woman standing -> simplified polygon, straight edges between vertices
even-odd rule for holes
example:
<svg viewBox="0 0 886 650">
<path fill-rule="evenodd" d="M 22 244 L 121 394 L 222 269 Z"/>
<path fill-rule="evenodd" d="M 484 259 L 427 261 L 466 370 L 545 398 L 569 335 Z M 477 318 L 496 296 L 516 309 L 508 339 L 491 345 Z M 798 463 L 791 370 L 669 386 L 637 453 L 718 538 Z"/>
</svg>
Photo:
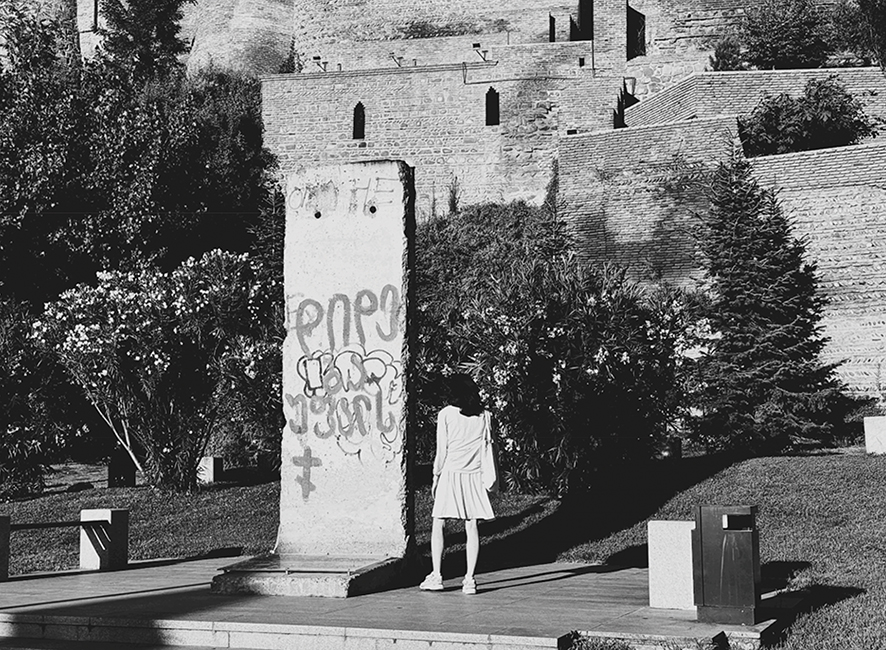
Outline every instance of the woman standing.
<svg viewBox="0 0 886 650">
<path fill-rule="evenodd" d="M 486 439 L 491 436 L 491 418 L 489 412 L 484 410 L 477 385 L 467 374 L 455 374 L 449 380 L 449 404 L 438 413 L 432 493 L 434 497 L 431 549 L 433 570 L 420 585 L 421 590 L 439 591 L 443 589 L 441 569 L 446 519 L 460 519 L 465 521 L 467 566 L 462 588 L 464 594 L 476 594 L 476 584 L 474 576 L 479 550 L 478 519 L 489 520 L 495 517 L 483 480 L 482 461 Z"/>
</svg>

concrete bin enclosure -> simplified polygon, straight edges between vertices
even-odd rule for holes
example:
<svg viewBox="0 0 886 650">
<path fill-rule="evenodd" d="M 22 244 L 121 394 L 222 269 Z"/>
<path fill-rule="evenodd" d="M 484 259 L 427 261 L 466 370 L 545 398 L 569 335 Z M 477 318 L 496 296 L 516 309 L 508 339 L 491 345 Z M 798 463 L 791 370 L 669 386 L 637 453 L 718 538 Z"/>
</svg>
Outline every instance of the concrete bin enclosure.
<svg viewBox="0 0 886 650">
<path fill-rule="evenodd" d="M 693 573 L 692 538 L 695 522 L 691 521 L 649 521 L 647 525 L 649 562 L 648 580 L 649 586 L 649 603 L 651 608 L 676 609 L 695 609 Z"/>
<path fill-rule="evenodd" d="M 876 454 L 874 455 L 886 454 L 886 416 L 870 416 L 864 418 L 865 449 L 868 454 Z"/>
<path fill-rule="evenodd" d="M 695 521 L 648 521 L 649 574 L 649 607 L 672 609 L 697 609 L 697 620 L 705 622 L 754 625 L 760 598 L 760 569 L 758 532 L 756 526 L 757 506 L 698 506 Z"/>
</svg>

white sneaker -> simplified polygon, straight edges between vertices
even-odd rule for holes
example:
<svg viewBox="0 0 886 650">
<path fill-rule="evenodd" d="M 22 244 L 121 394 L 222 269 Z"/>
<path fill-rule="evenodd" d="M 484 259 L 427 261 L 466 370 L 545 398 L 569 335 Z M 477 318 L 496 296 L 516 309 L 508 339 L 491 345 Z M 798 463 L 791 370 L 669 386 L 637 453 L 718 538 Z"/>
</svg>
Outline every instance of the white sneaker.
<svg viewBox="0 0 886 650">
<path fill-rule="evenodd" d="M 431 572 L 418 587 L 422 590 L 433 591 L 439 591 L 443 590 L 442 576 L 440 574 Z"/>
<path fill-rule="evenodd" d="M 476 584 L 474 578 L 464 577 L 462 589 L 463 593 L 469 595 L 473 595 L 477 593 Z"/>
</svg>

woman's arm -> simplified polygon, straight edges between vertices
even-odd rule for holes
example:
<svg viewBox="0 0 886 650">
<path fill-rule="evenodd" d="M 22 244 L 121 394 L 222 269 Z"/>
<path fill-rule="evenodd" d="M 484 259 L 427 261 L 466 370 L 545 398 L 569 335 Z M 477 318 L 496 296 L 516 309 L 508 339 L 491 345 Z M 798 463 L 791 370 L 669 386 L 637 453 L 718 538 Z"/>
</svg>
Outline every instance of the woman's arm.
<svg viewBox="0 0 886 650">
<path fill-rule="evenodd" d="M 433 470 L 433 474 L 435 478 L 439 476 L 442 471 L 446 457 L 448 440 L 446 423 L 442 409 L 438 414 L 437 418 L 436 439 L 436 449 Z"/>
</svg>

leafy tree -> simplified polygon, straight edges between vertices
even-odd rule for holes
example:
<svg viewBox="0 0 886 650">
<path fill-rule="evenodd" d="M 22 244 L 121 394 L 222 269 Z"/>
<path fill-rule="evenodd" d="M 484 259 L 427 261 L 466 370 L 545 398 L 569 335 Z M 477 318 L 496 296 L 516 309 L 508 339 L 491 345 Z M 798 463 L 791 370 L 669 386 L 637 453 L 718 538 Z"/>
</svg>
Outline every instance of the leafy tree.
<svg viewBox="0 0 886 650">
<path fill-rule="evenodd" d="M 701 360 L 699 398 L 703 413 L 695 424 L 694 433 L 710 448 L 752 452 L 777 451 L 801 439 L 829 440 L 842 420 L 845 401 L 833 373 L 834 367 L 822 364 L 819 357 L 825 343 L 820 324 L 825 301 L 818 291 L 815 265 L 805 261 L 805 244 L 791 235 L 791 226 L 775 196 L 752 179 L 749 163 L 737 152 L 716 168 L 710 184 L 710 210 L 703 215 L 704 228 L 701 240 L 705 271 L 713 295 L 708 316 L 712 332 L 707 353 Z"/>
<path fill-rule="evenodd" d="M 858 0 L 858 6 L 863 19 L 865 41 L 862 41 L 873 51 L 880 66 L 886 71 L 886 0 Z"/>
<path fill-rule="evenodd" d="M 747 49 L 746 56 L 747 63 L 762 69 L 819 68 L 825 61 L 829 52 L 825 30 L 826 22 L 823 15 L 810 0 L 765 0 L 761 4 L 747 10 L 743 26 L 741 39 Z"/>
<path fill-rule="evenodd" d="M 138 81 L 165 77 L 179 65 L 179 56 L 187 51 L 187 44 L 179 38 L 180 27 L 179 23 L 183 15 L 183 6 L 196 0 L 101 0 L 101 13 L 105 25 L 98 30 L 102 38 L 101 48 L 108 59 L 128 72 Z"/>
<path fill-rule="evenodd" d="M 76 72 L 57 54 L 58 27 L 54 22 L 40 19 L 16 4 L 6 4 L 0 11 L 0 37 L 4 44 L 6 56 L 0 68 L 0 292 L 19 301 L 40 301 L 65 286 L 73 260 L 60 231 L 60 209 L 75 191 L 80 152 L 84 150 L 79 119 L 80 105 L 76 90 Z"/>
<path fill-rule="evenodd" d="M 140 83 L 118 67 L 98 60 L 75 70 L 57 55 L 57 25 L 6 4 L 0 16 L 0 31 L 9 53 L 0 71 L 0 262 L 1 294 L 39 306 L 74 284 L 90 279 L 98 269 L 109 270 L 155 264 L 171 269 L 185 259 L 216 248 L 245 252 L 251 243 L 250 232 L 269 187 L 274 158 L 263 146 L 259 85 L 253 78 L 208 69 L 190 78 L 179 72 Z"/>
<path fill-rule="evenodd" d="M 744 68 L 744 62 L 742 56 L 740 38 L 734 34 L 729 34 L 716 41 L 713 54 L 709 58 L 709 67 L 711 71 L 729 71 L 740 70 Z"/>
<path fill-rule="evenodd" d="M 749 116 L 741 118 L 739 122 L 739 132 L 746 155 L 750 157 L 834 147 L 855 144 L 867 137 L 875 136 L 878 130 L 876 121 L 865 114 L 863 103 L 846 91 L 833 75 L 825 79 L 808 81 L 801 98 L 795 99 L 786 94 L 765 97 Z"/>
<path fill-rule="evenodd" d="M 872 32 L 867 26 L 867 20 L 856 0 L 840 0 L 831 8 L 828 23 L 828 39 L 831 50 L 837 53 L 846 52 L 853 54 L 860 59 L 863 64 L 869 65 L 871 58 L 876 55 L 873 45 Z"/>
<path fill-rule="evenodd" d="M 66 225 L 71 246 L 97 261 L 98 268 L 109 269 L 154 263 L 170 269 L 188 257 L 216 248 L 245 252 L 250 243 L 249 229 L 258 219 L 259 207 L 267 192 L 275 159 L 263 146 L 258 82 L 251 78 L 210 70 L 189 78 L 180 73 L 134 87 L 125 75 L 116 74 L 114 69 L 98 65 L 88 69 L 83 81 L 90 108 L 85 118 L 89 158 L 83 165 L 81 202 Z"/>
</svg>

